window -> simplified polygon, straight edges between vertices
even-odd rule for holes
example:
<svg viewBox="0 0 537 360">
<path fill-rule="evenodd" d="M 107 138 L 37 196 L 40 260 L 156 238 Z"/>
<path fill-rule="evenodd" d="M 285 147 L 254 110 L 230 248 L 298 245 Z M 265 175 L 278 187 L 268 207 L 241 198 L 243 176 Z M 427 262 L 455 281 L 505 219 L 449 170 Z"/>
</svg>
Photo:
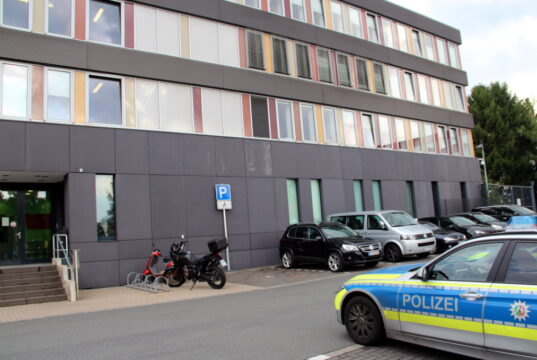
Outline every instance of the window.
<svg viewBox="0 0 537 360">
<path fill-rule="evenodd" d="M 447 154 L 449 151 L 447 145 L 447 138 L 446 134 L 445 127 L 441 126 L 438 126 L 438 138 L 440 153 L 445 154 Z"/>
<path fill-rule="evenodd" d="M 463 129 L 461 133 L 462 135 L 462 139 L 463 155 L 468 156 L 472 155 L 471 154 L 469 135 L 469 130 Z"/>
<path fill-rule="evenodd" d="M 29 70 L 27 66 L 25 66 L 3 63 L 1 70 L 1 87 L 0 92 L 2 96 L 0 106 L 1 104 L 2 115 L 10 117 L 21 118 L 29 118 Z"/>
<path fill-rule="evenodd" d="M 335 110 L 331 108 L 323 108 L 323 123 L 324 127 L 325 143 L 330 144 L 338 144 L 337 129 L 337 125 L 336 121 Z"/>
<path fill-rule="evenodd" d="M 406 131 L 405 120 L 401 119 L 395 119 L 395 124 L 396 140 L 398 145 L 398 149 L 403 150 L 408 150 L 408 146 L 407 142 Z"/>
<path fill-rule="evenodd" d="M 160 123 L 161 129 L 170 131 L 189 132 L 193 132 L 193 118 L 192 95 L 192 88 L 189 86 L 160 82 L 159 85 L 159 105 Z M 241 105 L 239 114 L 242 114 L 242 107 Z M 241 115 L 239 115 L 238 119 L 242 120 Z"/>
<path fill-rule="evenodd" d="M 439 57 L 439 62 L 443 64 L 448 65 L 448 62 L 446 54 L 445 41 L 437 38 L 436 40 L 437 42 L 438 55 Z"/>
<path fill-rule="evenodd" d="M 368 226 L 368 230 L 384 230 L 384 227 L 380 224 L 384 222 L 382 218 L 380 216 L 376 215 L 369 215 L 367 216 Z M 375 210 L 377 210 L 376 207 Z M 380 210 L 380 209 L 381 208 L 377 209 Z"/>
<path fill-rule="evenodd" d="M 458 55 L 457 46 L 454 44 L 450 42 L 448 42 L 448 49 L 450 62 L 451 66 L 456 68 L 460 69 L 461 67 Z"/>
<path fill-rule="evenodd" d="M 421 57 L 423 54 L 421 42 L 420 35 L 419 31 L 415 30 L 412 30 L 412 38 L 414 50 L 414 55 L 419 56 Z"/>
<path fill-rule="evenodd" d="M 160 126 L 159 121 L 159 101 L 158 97 L 159 93 L 158 88 L 158 82 L 140 79 L 136 79 L 135 92 L 135 96 L 137 127 L 144 129 L 159 129 Z"/>
<path fill-rule="evenodd" d="M 427 79 L 425 76 L 421 75 L 417 75 L 418 80 L 419 94 L 419 99 L 421 103 L 429 104 L 430 103 L 427 85 Z"/>
<path fill-rule="evenodd" d="M 397 24 L 397 31 L 399 43 L 400 50 L 405 52 L 409 52 L 409 48 L 408 44 L 406 28 L 405 26 L 401 24 Z"/>
<path fill-rule="evenodd" d="M 88 22 L 89 36 L 89 40 L 111 44 L 120 45 L 122 44 L 122 33 L 121 10 L 121 3 L 109 1 L 97 0 L 90 0 L 89 3 Z"/>
<path fill-rule="evenodd" d="M 373 64 L 374 75 L 375 89 L 376 92 L 382 94 L 386 94 L 386 90 L 384 77 L 384 73 L 383 66 L 379 64 Z"/>
<path fill-rule="evenodd" d="M 307 45 L 296 43 L 296 51 L 297 67 L 298 77 L 309 79 L 311 79 L 311 75 L 309 55 L 309 49 Z"/>
<path fill-rule="evenodd" d="M 303 0 L 291 0 L 291 10 L 292 18 L 296 20 L 303 21 L 305 21 L 305 16 L 304 5 Z"/>
<path fill-rule="evenodd" d="M 248 64 L 249 68 L 263 70 L 265 69 L 264 62 L 264 54 L 262 38 L 262 34 L 253 32 L 247 32 L 248 52 Z"/>
<path fill-rule="evenodd" d="M 330 58 L 330 54 L 328 50 L 317 48 L 317 58 L 318 66 L 319 80 L 323 82 L 331 83 L 332 81 L 331 73 Z"/>
<path fill-rule="evenodd" d="M 372 148 L 376 147 L 373 118 L 372 115 L 366 114 L 362 114 L 362 126 L 364 142 L 364 146 L 367 147 Z"/>
<path fill-rule="evenodd" d="M 453 102 L 452 89 L 452 85 L 446 81 L 443 81 L 443 84 L 446 106 L 449 109 L 453 109 Z"/>
<path fill-rule="evenodd" d="M 373 181 L 372 182 L 372 187 L 373 205 L 373 209 L 377 211 L 383 210 L 382 209 L 382 198 L 381 181 L 375 180 Z M 369 220 L 370 216 L 368 216 Z"/>
<path fill-rule="evenodd" d="M 284 14 L 284 9 L 283 0 L 269 0 L 269 11 L 276 14 L 283 16 Z"/>
<path fill-rule="evenodd" d="M 425 42 L 425 52 L 426 58 L 432 61 L 435 61 L 435 57 L 434 46 L 433 37 L 430 35 L 426 34 L 425 36 L 424 34 Z"/>
<path fill-rule="evenodd" d="M 357 9 L 353 7 L 349 7 L 349 18 L 351 35 L 359 38 L 363 38 L 362 26 L 361 21 L 360 10 Z"/>
<path fill-rule="evenodd" d="M 535 243 L 518 243 L 514 251 L 507 270 L 505 278 L 505 283 L 532 285 L 537 285 L 537 248 Z"/>
<path fill-rule="evenodd" d="M 94 123 L 114 125 L 122 125 L 122 113 L 121 80 L 113 78 L 94 76 L 89 75 L 89 82 L 88 94 L 89 100 L 89 123 Z"/>
<path fill-rule="evenodd" d="M 397 69 L 393 68 L 389 68 L 390 89 L 391 96 L 398 98 L 401 98 L 400 86 L 399 77 L 399 72 Z"/>
<path fill-rule="evenodd" d="M 432 153 L 436 152 L 435 142 L 433 126 L 430 124 L 424 124 L 425 140 L 426 145 L 427 149 L 427 152 Z"/>
<path fill-rule="evenodd" d="M 222 135 L 223 133 L 223 121 L 222 98 L 221 90 L 217 90 L 208 88 L 202 88 L 201 91 L 202 111 L 203 117 L 203 134 Z"/>
<path fill-rule="evenodd" d="M 97 238 L 99 241 L 108 240 L 116 240 L 116 221 L 115 190 L 115 183 L 113 175 L 96 175 L 95 179 L 96 183 L 96 208 L 97 230 Z"/>
<path fill-rule="evenodd" d="M 267 104 L 267 100 L 265 97 L 251 96 L 252 123 L 253 133 L 253 137 L 270 138 L 270 133 L 269 122 Z"/>
<path fill-rule="evenodd" d="M 303 140 L 306 142 L 317 142 L 316 131 L 316 126 L 314 108 L 312 105 L 301 105 L 300 107 L 302 124 Z"/>
<path fill-rule="evenodd" d="M 343 127 L 345 142 L 346 145 L 353 146 L 357 146 L 356 127 L 355 120 L 355 116 L 353 111 L 343 111 Z"/>
<path fill-rule="evenodd" d="M 72 98 L 71 73 L 66 71 L 47 70 L 46 75 L 46 116 L 47 120 L 63 122 L 71 122 L 72 104 Z"/>
<path fill-rule="evenodd" d="M 260 5 L 259 1 L 261 0 L 245 0 L 244 3 L 247 6 L 252 7 L 258 9 L 260 9 Z"/>
<path fill-rule="evenodd" d="M 405 183 L 406 187 L 407 203 L 407 213 L 411 215 L 412 217 L 416 217 L 415 199 L 414 192 L 414 185 L 412 181 L 406 181 Z"/>
<path fill-rule="evenodd" d="M 333 30 L 344 33 L 345 31 L 344 26 L 343 13 L 342 6 L 339 2 L 333 1 L 331 3 L 332 20 L 333 24 Z"/>
<path fill-rule="evenodd" d="M 456 85 L 455 88 L 455 97 L 456 109 L 460 111 L 464 111 L 464 98 L 463 91 L 461 86 Z"/>
<path fill-rule="evenodd" d="M 164 11 L 159 9 L 157 12 L 158 34 L 158 53 L 173 56 L 180 56 L 180 47 L 181 43 L 180 28 L 180 18 L 179 14 L 169 11 Z M 219 31 L 222 30 L 230 28 L 219 24 Z M 235 43 L 230 39 L 231 43 L 229 45 L 231 46 Z M 238 46 L 238 40 L 235 41 L 237 48 Z M 233 54 L 232 50 L 227 53 Z"/>
<path fill-rule="evenodd" d="M 3 14 L 2 19 L 2 25 L 9 26 L 24 29 L 30 29 L 31 25 L 30 8 L 31 0 L 22 1 L 20 0 L 3 0 L 2 4 L 2 8 L 0 13 Z"/>
<path fill-rule="evenodd" d="M 279 136 L 280 139 L 290 140 L 294 140 L 293 120 L 292 111 L 292 103 L 285 101 L 277 101 L 277 113 Z"/>
<path fill-rule="evenodd" d="M 352 86 L 348 61 L 348 57 L 346 55 L 338 54 L 337 56 L 337 60 L 338 80 L 340 85 L 350 87 Z"/>
<path fill-rule="evenodd" d="M 370 91 L 369 81 L 367 68 L 367 64 L 365 60 L 357 58 L 356 61 L 357 72 L 358 80 L 358 88 L 361 90 Z"/>
<path fill-rule="evenodd" d="M 421 138 L 420 133 L 420 127 L 418 122 L 416 121 L 411 121 L 410 124 L 410 129 L 413 147 L 413 150 L 417 152 L 421 152 L 422 150 Z"/>
<path fill-rule="evenodd" d="M 312 202 L 313 216 L 313 220 L 315 223 L 319 223 L 323 221 L 322 207 L 321 184 L 321 180 L 314 179 L 316 180 L 311 180 L 311 190 Z"/>
<path fill-rule="evenodd" d="M 390 121 L 388 117 L 384 116 L 380 116 L 378 117 L 379 123 L 379 130 L 380 140 L 378 146 L 381 148 L 388 149 L 392 149 L 391 130 Z"/>
<path fill-rule="evenodd" d="M 392 29 L 391 21 L 386 19 L 382 19 L 382 25 L 384 42 L 385 46 L 387 46 L 393 48 L 394 46 L 393 34 Z"/>
<path fill-rule="evenodd" d="M 404 74 L 405 87 L 407 100 L 416 101 L 416 94 L 415 90 L 414 77 L 412 73 L 406 72 Z"/>
<path fill-rule="evenodd" d="M 431 79 L 431 84 L 433 100 L 433 104 L 436 106 L 442 106 L 441 100 L 440 89 L 439 80 L 435 79 Z"/>
<path fill-rule="evenodd" d="M 178 14 L 173 12 L 157 9 L 153 7 L 141 6 L 136 5 L 134 11 L 135 49 L 145 51 L 163 54 L 173 56 L 179 56 L 181 43 L 180 36 L 180 18 Z M 217 23 L 197 18 L 190 18 L 190 55 L 192 59 L 197 60 L 218 63 L 218 52 L 219 48 L 218 39 L 218 28 Z M 234 43 L 230 40 L 231 42 L 230 47 Z M 231 55 L 233 52 L 228 51 Z"/>
<path fill-rule="evenodd" d="M 325 27 L 324 9 L 323 8 L 322 0 L 311 0 L 311 6 L 313 18 L 313 23 L 318 26 Z"/>
<path fill-rule="evenodd" d="M 457 129 L 455 128 L 451 128 L 449 129 L 450 133 L 450 137 L 451 149 L 452 154 L 456 155 L 460 154 L 460 147 Z"/>
<path fill-rule="evenodd" d="M 276 38 L 272 39 L 273 52 L 274 72 L 282 74 L 289 74 L 287 53 L 286 42 L 285 40 Z"/>
<path fill-rule="evenodd" d="M 369 37 L 369 40 L 376 43 L 379 43 L 378 30 L 376 20 L 376 16 L 368 13 L 367 16 L 367 25 Z"/>
<path fill-rule="evenodd" d="M 300 222 L 299 208 L 298 197 L 298 183 L 297 179 L 287 179 L 286 184 L 287 182 L 287 194 L 288 204 L 289 220 L 289 224 L 295 224 Z"/>
<path fill-rule="evenodd" d="M 73 28 L 72 24 L 73 14 L 74 8 L 72 0 L 47 0 L 47 10 L 48 14 L 47 19 L 47 31 L 49 34 L 53 34 L 62 36 L 71 37 L 73 36 Z"/>
<path fill-rule="evenodd" d="M 354 182 L 353 180 L 353 185 L 355 204 L 355 210 L 358 211 L 364 211 L 363 200 L 363 184 L 361 180 L 355 180 Z M 362 215 L 360 227 L 355 226 L 351 226 L 355 217 L 353 217 L 349 218 L 349 226 L 353 229 L 363 229 L 363 215 Z M 352 224 L 355 225 L 357 224 Z"/>
<path fill-rule="evenodd" d="M 224 135 L 229 136 L 236 136 L 240 137 L 244 136 L 244 131 L 243 126 L 244 126 L 242 114 L 243 109 L 242 102 L 242 95 L 236 92 L 222 91 L 222 109 L 223 117 Z"/>
</svg>

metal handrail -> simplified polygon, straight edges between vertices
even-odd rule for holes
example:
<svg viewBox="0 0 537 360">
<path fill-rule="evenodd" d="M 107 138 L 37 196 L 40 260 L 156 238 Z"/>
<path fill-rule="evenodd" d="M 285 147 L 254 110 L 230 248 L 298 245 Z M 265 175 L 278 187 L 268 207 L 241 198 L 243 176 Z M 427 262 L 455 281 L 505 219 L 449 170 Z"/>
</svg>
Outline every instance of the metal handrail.
<svg viewBox="0 0 537 360">
<path fill-rule="evenodd" d="M 78 285 L 78 250 L 71 250 L 72 254 L 72 260 L 70 254 L 69 247 L 68 234 L 54 234 L 52 243 L 53 259 L 65 259 L 67 265 L 69 276 L 69 280 L 73 280 L 75 284 L 76 294 L 77 299 L 78 297 L 79 288 Z"/>
</svg>

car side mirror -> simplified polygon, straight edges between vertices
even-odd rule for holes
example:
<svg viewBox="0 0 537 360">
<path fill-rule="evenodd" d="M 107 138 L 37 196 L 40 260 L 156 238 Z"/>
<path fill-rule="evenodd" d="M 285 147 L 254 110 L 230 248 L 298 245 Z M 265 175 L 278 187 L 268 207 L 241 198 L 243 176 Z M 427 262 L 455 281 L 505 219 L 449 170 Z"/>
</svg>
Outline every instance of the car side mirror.
<svg viewBox="0 0 537 360">
<path fill-rule="evenodd" d="M 427 267 L 422 267 L 417 271 L 416 276 L 419 279 L 423 281 L 427 281 L 429 278 L 429 271 Z"/>
<path fill-rule="evenodd" d="M 380 221 L 379 224 L 380 229 L 385 231 L 388 230 L 386 224 L 384 222 Z"/>
</svg>

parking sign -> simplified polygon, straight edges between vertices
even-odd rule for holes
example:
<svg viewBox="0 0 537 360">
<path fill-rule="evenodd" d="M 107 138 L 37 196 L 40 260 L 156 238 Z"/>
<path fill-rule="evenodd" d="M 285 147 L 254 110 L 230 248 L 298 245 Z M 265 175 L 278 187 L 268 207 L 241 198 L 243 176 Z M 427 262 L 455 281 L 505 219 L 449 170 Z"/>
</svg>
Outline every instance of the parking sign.
<svg viewBox="0 0 537 360">
<path fill-rule="evenodd" d="M 215 187 L 216 196 L 217 204 L 217 209 L 220 210 L 230 210 L 232 207 L 231 196 L 231 192 L 230 185 L 228 184 L 216 184 Z"/>
</svg>

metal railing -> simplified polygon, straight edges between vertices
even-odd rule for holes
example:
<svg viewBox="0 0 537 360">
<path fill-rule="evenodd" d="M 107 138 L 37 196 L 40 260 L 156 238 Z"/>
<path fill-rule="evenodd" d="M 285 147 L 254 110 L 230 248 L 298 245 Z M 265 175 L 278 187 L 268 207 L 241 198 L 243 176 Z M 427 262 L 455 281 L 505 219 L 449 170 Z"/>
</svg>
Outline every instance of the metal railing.
<svg viewBox="0 0 537 360">
<path fill-rule="evenodd" d="M 69 241 L 67 234 L 54 234 L 52 243 L 53 259 L 59 259 L 67 265 L 68 280 L 74 281 L 76 294 L 76 299 L 80 298 L 79 297 L 79 286 L 78 275 L 79 263 L 78 250 L 76 249 L 69 251 Z"/>
</svg>

